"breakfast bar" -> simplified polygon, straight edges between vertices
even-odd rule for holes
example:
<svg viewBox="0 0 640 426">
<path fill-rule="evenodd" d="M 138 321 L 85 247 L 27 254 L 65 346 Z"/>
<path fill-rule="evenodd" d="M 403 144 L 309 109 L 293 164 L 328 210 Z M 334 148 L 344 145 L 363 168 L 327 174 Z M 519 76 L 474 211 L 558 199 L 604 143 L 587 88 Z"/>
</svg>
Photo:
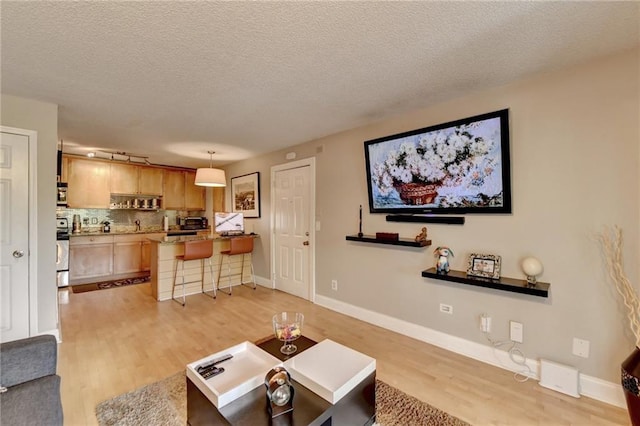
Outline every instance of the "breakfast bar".
<svg viewBox="0 0 640 426">
<path fill-rule="evenodd" d="M 214 274 L 213 278 L 217 285 L 218 272 L 221 266 L 221 252 L 229 249 L 230 239 L 238 237 L 230 236 L 226 237 L 214 234 L 213 236 L 165 236 L 148 238 L 151 244 L 151 271 L 150 282 L 152 295 L 157 301 L 172 300 L 173 281 L 176 264 L 176 256 L 184 255 L 184 243 L 188 241 L 212 240 L 213 246 L 213 255 L 211 259 Z M 200 278 L 201 274 L 201 261 L 187 261 L 184 266 L 185 291 L 186 295 L 197 294 L 201 292 Z M 240 258 L 231 258 L 232 275 L 231 280 L 231 286 L 241 285 L 241 276 L 247 277 L 251 276 L 251 262 L 249 258 L 253 254 L 247 254 L 248 258 L 244 263 L 244 270 L 240 271 L 242 263 Z M 206 261 L 204 271 L 205 289 L 211 289 L 211 275 Z M 228 285 L 225 277 L 222 288 Z M 251 237 L 258 238 L 257 234 Z"/>
</svg>

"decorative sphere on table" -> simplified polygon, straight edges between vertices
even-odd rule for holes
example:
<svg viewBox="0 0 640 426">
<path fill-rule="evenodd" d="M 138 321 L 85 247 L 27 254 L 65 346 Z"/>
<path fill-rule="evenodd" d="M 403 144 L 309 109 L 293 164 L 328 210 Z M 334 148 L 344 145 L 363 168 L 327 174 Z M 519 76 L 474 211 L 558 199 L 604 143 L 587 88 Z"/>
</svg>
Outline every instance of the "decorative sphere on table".
<svg viewBox="0 0 640 426">
<path fill-rule="evenodd" d="M 527 277 L 527 282 L 530 284 L 535 285 L 537 281 L 536 277 L 543 272 L 543 266 L 541 262 L 537 258 L 533 257 L 528 257 L 522 260 L 521 266 L 523 271 Z"/>
<path fill-rule="evenodd" d="M 292 342 L 300 337 L 304 319 L 304 315 L 302 313 L 294 312 L 282 312 L 275 315 L 272 318 L 275 337 L 279 340 L 283 341 L 283 345 L 280 350 L 280 352 L 286 355 L 290 355 L 296 352 L 297 348 Z"/>
</svg>

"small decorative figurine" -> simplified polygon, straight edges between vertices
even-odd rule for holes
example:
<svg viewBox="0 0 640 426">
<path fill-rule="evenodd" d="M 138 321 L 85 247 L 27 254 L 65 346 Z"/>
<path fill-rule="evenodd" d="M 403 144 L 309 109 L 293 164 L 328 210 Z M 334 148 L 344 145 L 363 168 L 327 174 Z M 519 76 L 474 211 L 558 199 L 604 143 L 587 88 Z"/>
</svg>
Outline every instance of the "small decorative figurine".
<svg viewBox="0 0 640 426">
<path fill-rule="evenodd" d="M 419 234 L 415 237 L 415 241 L 417 242 L 426 241 L 427 239 L 427 228 L 425 227 L 423 227 L 420 234 Z"/>
<path fill-rule="evenodd" d="M 449 272 L 449 256 L 455 256 L 450 248 L 441 246 L 436 248 L 434 252 L 437 256 L 436 271 L 438 273 L 443 273 L 445 274 Z"/>
</svg>

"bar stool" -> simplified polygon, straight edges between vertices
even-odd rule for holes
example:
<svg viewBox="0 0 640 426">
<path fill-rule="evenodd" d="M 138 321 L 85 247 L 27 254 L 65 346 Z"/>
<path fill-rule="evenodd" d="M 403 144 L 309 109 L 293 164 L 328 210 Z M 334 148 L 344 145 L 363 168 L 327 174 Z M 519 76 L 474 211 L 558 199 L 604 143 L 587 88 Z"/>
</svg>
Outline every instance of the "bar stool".
<svg viewBox="0 0 640 426">
<path fill-rule="evenodd" d="M 213 252 L 213 240 L 195 240 L 184 242 L 184 254 L 176 257 L 176 262 L 174 274 L 174 279 L 172 293 L 172 299 L 177 302 L 185 306 L 186 301 L 185 292 L 185 285 L 199 281 L 193 281 L 185 282 L 184 269 L 185 262 L 192 260 L 201 260 L 201 284 L 202 293 L 215 299 L 217 295 L 216 292 L 216 285 L 213 276 L 213 269 L 211 259 Z M 213 287 L 212 294 L 208 294 L 204 287 L 204 260 L 208 258 L 212 287 Z M 175 290 L 178 285 L 182 285 L 182 303 L 175 298 Z M 182 283 L 177 283 L 177 279 L 178 265 L 181 261 L 181 269 Z"/>
<path fill-rule="evenodd" d="M 243 281 L 245 259 L 245 255 L 252 253 L 254 244 L 254 238 L 250 236 L 244 237 L 233 237 L 229 239 L 230 245 L 229 250 L 219 252 L 222 256 L 219 267 L 218 276 L 218 286 L 220 285 L 221 274 L 222 268 L 225 258 L 227 259 L 227 268 L 228 292 L 223 290 L 219 286 L 218 290 L 230 295 L 232 294 L 231 277 L 239 275 L 241 285 L 248 284 Z M 242 257 L 240 272 L 236 274 L 231 274 L 231 257 L 241 255 Z M 250 262 L 251 268 L 252 287 L 255 291 L 256 288 L 254 271 L 252 261 Z"/>
</svg>

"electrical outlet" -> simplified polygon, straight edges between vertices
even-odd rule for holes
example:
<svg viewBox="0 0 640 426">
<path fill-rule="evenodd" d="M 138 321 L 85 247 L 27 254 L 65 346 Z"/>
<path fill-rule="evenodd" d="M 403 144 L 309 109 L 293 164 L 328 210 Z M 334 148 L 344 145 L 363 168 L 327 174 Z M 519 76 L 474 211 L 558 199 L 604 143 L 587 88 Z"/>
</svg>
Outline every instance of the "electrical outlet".
<svg viewBox="0 0 640 426">
<path fill-rule="evenodd" d="M 332 290 L 337 291 L 338 289 L 338 284 L 337 279 L 336 281 L 335 279 L 331 281 L 331 286 Z"/>
<path fill-rule="evenodd" d="M 515 321 L 510 321 L 510 340 L 514 342 L 523 343 L 523 324 Z"/>
<path fill-rule="evenodd" d="M 491 332 L 491 317 L 486 314 L 482 314 L 481 318 L 480 327 L 482 332 L 489 333 Z"/>
<path fill-rule="evenodd" d="M 452 305 L 442 304 L 441 302 L 440 307 L 440 312 L 442 312 L 448 314 L 453 314 L 453 309 Z"/>
<path fill-rule="evenodd" d="M 590 341 L 577 338 L 573 338 L 573 349 L 572 353 L 577 356 L 585 358 L 589 358 Z"/>
</svg>

